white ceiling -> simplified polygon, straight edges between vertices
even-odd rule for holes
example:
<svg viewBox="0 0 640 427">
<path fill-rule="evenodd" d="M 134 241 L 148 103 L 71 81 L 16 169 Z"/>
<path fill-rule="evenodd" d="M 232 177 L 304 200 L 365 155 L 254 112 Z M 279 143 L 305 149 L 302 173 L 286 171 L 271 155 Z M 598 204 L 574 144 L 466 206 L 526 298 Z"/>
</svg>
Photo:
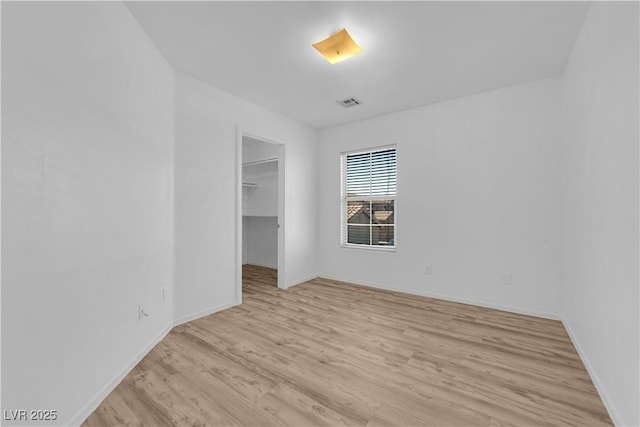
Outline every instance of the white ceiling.
<svg viewBox="0 0 640 427">
<path fill-rule="evenodd" d="M 316 128 L 323 128 L 528 81 L 549 77 L 561 73 L 589 4 L 584 2 L 298 2 L 183 2 L 126 2 L 129 8 L 175 69 L 257 104 L 295 119 Z M 363 49 L 361 55 L 331 66 L 310 44 L 325 38 L 342 27 L 346 28 Z M 344 110 L 335 101 L 353 96 L 363 101 L 363 105 Z"/>
</svg>

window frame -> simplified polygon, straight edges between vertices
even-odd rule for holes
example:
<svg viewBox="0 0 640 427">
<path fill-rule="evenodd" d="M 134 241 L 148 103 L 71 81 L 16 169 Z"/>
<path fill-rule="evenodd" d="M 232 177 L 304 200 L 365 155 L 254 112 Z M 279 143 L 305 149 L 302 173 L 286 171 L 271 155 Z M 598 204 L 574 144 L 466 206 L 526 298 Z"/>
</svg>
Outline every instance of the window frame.
<svg viewBox="0 0 640 427">
<path fill-rule="evenodd" d="M 381 146 L 342 152 L 340 155 L 341 171 L 340 219 L 340 244 L 341 248 L 368 250 L 384 252 L 396 252 L 398 245 L 397 212 L 397 144 L 392 144 Z M 396 192 L 394 196 L 373 196 L 365 197 L 359 196 L 351 197 L 347 197 L 347 157 L 360 154 L 374 153 L 394 149 L 395 150 L 396 162 Z M 348 227 L 347 210 L 349 201 L 367 201 L 372 202 L 392 199 L 394 207 L 393 211 L 394 219 L 393 227 L 394 231 L 394 246 L 348 243 Z M 370 223 L 367 227 L 374 227 Z"/>
</svg>

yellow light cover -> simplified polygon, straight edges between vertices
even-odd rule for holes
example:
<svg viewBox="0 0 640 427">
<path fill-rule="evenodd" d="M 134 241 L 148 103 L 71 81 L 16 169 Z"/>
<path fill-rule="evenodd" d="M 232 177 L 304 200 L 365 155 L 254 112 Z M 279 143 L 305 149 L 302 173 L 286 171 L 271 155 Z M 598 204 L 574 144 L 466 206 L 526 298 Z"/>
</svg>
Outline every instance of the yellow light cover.
<svg viewBox="0 0 640 427">
<path fill-rule="evenodd" d="M 315 48 L 320 52 L 320 54 L 332 64 L 337 63 L 352 57 L 357 54 L 362 50 L 350 36 L 346 29 L 342 29 L 328 38 L 312 45 Z"/>
</svg>

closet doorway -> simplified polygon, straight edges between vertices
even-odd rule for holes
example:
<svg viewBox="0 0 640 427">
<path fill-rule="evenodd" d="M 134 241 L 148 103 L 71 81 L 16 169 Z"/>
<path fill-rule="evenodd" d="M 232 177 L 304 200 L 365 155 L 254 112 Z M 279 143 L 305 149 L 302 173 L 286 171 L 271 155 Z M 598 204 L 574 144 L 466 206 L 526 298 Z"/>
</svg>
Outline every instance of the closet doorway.
<svg viewBox="0 0 640 427">
<path fill-rule="evenodd" d="M 265 286 L 284 288 L 284 144 L 241 131 L 238 143 L 240 178 L 240 224 L 238 244 L 241 248 L 238 255 L 240 259 L 238 289 L 239 301 L 242 301 L 243 274 L 246 286 L 247 279 Z"/>
</svg>

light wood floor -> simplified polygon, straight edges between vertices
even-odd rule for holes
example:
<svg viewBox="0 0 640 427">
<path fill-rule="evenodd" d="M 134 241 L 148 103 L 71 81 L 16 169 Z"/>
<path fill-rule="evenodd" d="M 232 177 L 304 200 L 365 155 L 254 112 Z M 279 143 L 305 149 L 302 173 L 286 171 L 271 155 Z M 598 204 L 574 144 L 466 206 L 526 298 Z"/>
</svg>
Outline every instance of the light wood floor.
<svg viewBox="0 0 640 427">
<path fill-rule="evenodd" d="M 85 426 L 137 425 L 312 426 L 318 425 L 383 426 L 483 426 L 612 425 L 583 365 L 560 322 L 319 279 L 283 291 L 276 288 L 276 271 L 257 267 L 244 268 L 244 304 L 174 328 L 121 383 L 85 422 Z"/>
</svg>

